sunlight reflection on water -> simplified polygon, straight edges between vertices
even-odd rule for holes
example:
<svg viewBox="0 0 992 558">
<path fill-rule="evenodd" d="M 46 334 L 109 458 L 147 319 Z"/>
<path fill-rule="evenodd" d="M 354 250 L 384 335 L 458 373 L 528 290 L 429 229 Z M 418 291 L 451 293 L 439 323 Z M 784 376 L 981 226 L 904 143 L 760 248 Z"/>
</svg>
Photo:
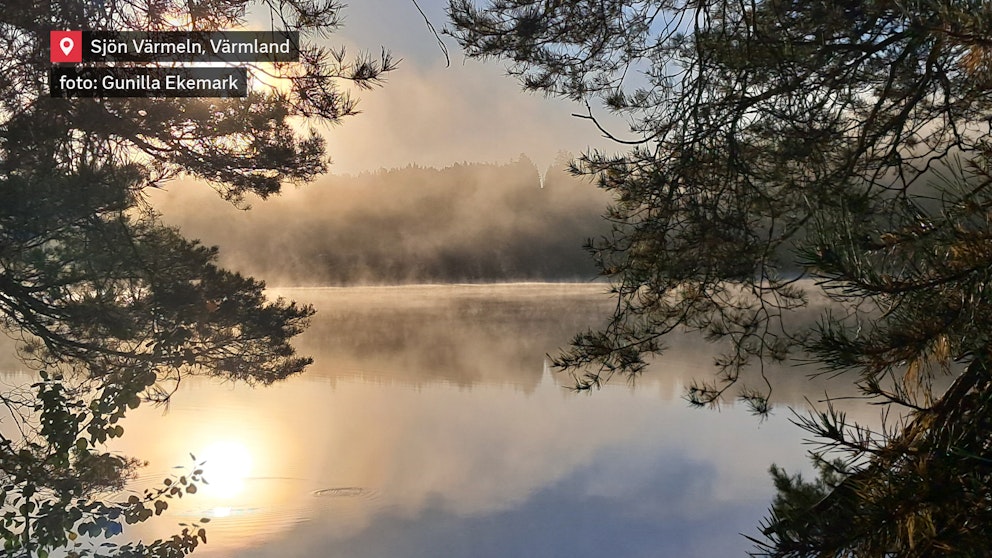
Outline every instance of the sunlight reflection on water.
<svg viewBox="0 0 992 558">
<path fill-rule="evenodd" d="M 126 531 L 131 538 L 174 534 L 176 523 L 209 517 L 207 544 L 195 556 L 535 556 L 742 555 L 750 546 L 739 533 L 755 534 L 773 491 L 766 470 L 772 462 L 808 472 L 801 437 L 784 406 L 763 423 L 731 403 L 715 412 L 688 408 L 680 396 L 689 379 L 711 374 L 712 352 L 698 339 L 677 343 L 634 388 L 620 382 L 590 396 L 576 395 L 563 387 L 569 381 L 549 371 L 546 358 L 579 330 L 600 324 L 610 310 L 602 285 L 518 285 L 383 287 L 344 289 L 287 289 L 274 293 L 314 304 L 319 312 L 298 347 L 316 360 L 308 373 L 264 389 L 200 379 L 185 381 L 168 407 L 143 406 L 126 419 L 126 434 L 114 447 L 151 463 L 129 489 L 140 490 L 201 461 L 211 485 L 174 503 L 164 516 Z M 776 393 L 786 403 L 802 402 L 803 376 L 784 373 Z"/>
</svg>

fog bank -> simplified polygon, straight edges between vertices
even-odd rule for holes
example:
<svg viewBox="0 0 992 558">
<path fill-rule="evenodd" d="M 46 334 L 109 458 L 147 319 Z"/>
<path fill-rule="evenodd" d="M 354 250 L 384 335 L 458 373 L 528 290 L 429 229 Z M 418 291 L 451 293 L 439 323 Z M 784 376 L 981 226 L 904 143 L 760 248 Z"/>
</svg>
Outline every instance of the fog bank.
<svg viewBox="0 0 992 558">
<path fill-rule="evenodd" d="M 223 201 L 204 185 L 178 182 L 151 196 L 150 201 L 168 223 L 180 226 L 185 235 L 221 247 L 221 262 L 227 266 L 266 280 L 273 285 L 328 285 L 539 280 L 590 280 L 596 272 L 581 244 L 587 239 L 609 230 L 601 216 L 610 198 L 588 181 L 572 177 L 563 171 L 564 157 L 541 176 L 533 161 L 523 156 L 507 164 L 461 164 L 442 169 L 410 167 L 351 176 L 328 176 L 298 189 L 288 188 L 282 195 L 265 201 L 253 201 L 251 211 L 240 210 Z"/>
</svg>

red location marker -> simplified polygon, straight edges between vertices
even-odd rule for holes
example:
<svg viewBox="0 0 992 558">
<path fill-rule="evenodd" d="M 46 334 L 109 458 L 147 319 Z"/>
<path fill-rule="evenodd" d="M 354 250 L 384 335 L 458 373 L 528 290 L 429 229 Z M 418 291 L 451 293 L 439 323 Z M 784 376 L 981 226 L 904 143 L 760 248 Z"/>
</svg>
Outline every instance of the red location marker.
<svg viewBox="0 0 992 558">
<path fill-rule="evenodd" d="M 82 62 L 82 54 L 83 46 L 82 31 L 50 31 L 50 59 L 52 63 L 78 63 Z"/>
</svg>

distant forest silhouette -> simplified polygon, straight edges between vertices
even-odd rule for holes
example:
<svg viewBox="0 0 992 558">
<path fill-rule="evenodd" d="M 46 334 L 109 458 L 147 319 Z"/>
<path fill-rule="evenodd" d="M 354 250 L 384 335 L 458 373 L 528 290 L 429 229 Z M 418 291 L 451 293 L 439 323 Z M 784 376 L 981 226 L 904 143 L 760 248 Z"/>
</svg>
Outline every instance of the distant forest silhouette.
<svg viewBox="0 0 992 558">
<path fill-rule="evenodd" d="M 267 279 L 271 285 L 331 285 L 544 280 L 555 281 L 583 281 L 595 278 L 595 269 L 583 246 L 585 239 L 606 233 L 610 229 L 602 216 L 610 198 L 590 182 L 570 175 L 564 170 L 568 158 L 562 156 L 541 176 L 535 164 L 524 155 L 506 164 L 466 163 L 439 169 L 412 166 L 351 176 L 330 176 L 242 212 L 187 184 L 178 184 L 151 200 L 168 222 L 180 226 L 186 235 L 220 246 L 222 264 Z"/>
</svg>

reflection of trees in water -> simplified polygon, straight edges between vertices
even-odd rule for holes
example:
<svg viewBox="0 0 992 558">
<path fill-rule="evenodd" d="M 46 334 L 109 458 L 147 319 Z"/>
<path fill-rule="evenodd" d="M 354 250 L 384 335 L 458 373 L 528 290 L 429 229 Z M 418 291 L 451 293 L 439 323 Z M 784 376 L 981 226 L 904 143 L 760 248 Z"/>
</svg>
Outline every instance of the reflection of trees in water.
<svg viewBox="0 0 992 558">
<path fill-rule="evenodd" d="M 505 384 L 533 391 L 542 380 L 546 355 L 556 353 L 576 331 L 600 325 L 609 316 L 612 306 L 603 284 L 510 284 L 506 285 L 371 287 L 304 290 L 297 295 L 315 305 L 319 313 L 297 345 L 317 362 L 310 373 L 329 378 L 356 376 L 375 382 L 395 382 L 420 385 L 443 381 L 461 386 Z M 843 378 L 815 375 L 817 367 L 769 363 L 764 372 L 773 381 L 777 410 L 788 414 L 787 405 L 798 409 L 831 397 L 840 408 L 853 412 L 870 423 L 878 422 L 878 408 L 861 409 L 858 389 Z M 685 333 L 671 336 L 663 356 L 652 363 L 649 373 L 635 379 L 638 389 L 655 391 L 665 398 L 684 396 L 684 387 L 711 367 L 720 347 L 697 334 Z M 763 382 L 759 371 L 753 367 L 742 372 L 742 384 Z M 551 368 L 554 379 L 565 387 L 572 387 L 572 378 Z M 812 323 L 819 313 L 812 311 L 791 318 Z M 733 404 L 732 398 L 724 398 L 719 404 Z"/>
<path fill-rule="evenodd" d="M 442 381 L 466 387 L 477 384 L 511 384 L 532 391 L 542 379 L 544 356 L 563 344 L 576 329 L 595 324 L 606 315 L 603 287 L 486 286 L 425 288 L 347 289 L 332 291 L 310 291 L 306 294 L 320 311 L 319 317 L 300 341 L 300 347 L 316 357 L 315 373 L 331 377 L 358 375 L 369 380 L 421 384 Z"/>
<path fill-rule="evenodd" d="M 275 195 L 285 180 L 309 180 L 325 169 L 323 143 L 315 136 L 294 136 L 286 121 L 292 115 L 305 114 L 333 121 L 351 112 L 351 103 L 333 88 L 334 75 L 372 84 L 389 61 L 369 63 L 355 76 L 343 61 L 317 57 L 303 70 L 311 78 L 287 96 L 258 93 L 247 99 L 52 99 L 41 94 L 51 65 L 44 44 L 48 28 L 171 29 L 161 14 L 186 15 L 184 2 L 157 3 L 155 12 L 108 0 L 102 14 L 78 13 L 71 2 L 7 4 L 0 19 L 0 43 L 6 78 L 0 86 L 0 325 L 18 341 L 19 356 L 39 381 L 5 390 L 0 396 L 8 414 L 0 434 L 0 536 L 9 555 L 46 556 L 53 549 L 67 546 L 70 555 L 99 554 L 183 556 L 207 538 L 196 523 L 168 540 L 98 547 L 86 538 L 119 535 L 124 527 L 163 513 L 169 499 L 196 492 L 200 470 L 165 480 L 159 487 L 115 498 L 139 461 L 106 452 L 106 441 L 123 435 L 122 417 L 146 401 L 166 401 L 186 375 L 203 373 L 265 385 L 301 371 L 311 360 L 296 356 L 288 341 L 305 327 L 313 309 L 282 300 L 267 302 L 262 283 L 216 266 L 216 250 L 183 238 L 176 229 L 165 227 L 143 200 L 143 191 L 181 173 L 210 181 L 227 200 L 239 201 L 246 195 Z M 245 3 L 240 0 L 214 0 L 198 4 L 197 27 L 236 28 Z M 337 7 L 318 1 L 303 14 L 284 4 L 284 15 L 307 26 L 325 27 L 335 16 Z"/>
</svg>

